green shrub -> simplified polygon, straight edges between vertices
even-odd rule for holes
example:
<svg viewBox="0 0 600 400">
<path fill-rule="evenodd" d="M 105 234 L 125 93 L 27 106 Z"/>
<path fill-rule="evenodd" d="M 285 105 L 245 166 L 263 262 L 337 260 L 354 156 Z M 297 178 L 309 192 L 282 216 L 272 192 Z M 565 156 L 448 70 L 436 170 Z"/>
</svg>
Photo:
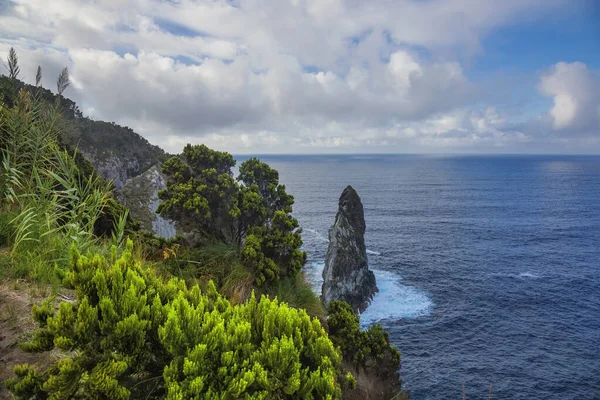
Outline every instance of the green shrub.
<svg viewBox="0 0 600 400">
<path fill-rule="evenodd" d="M 335 345 L 340 347 L 345 360 L 352 363 L 356 366 L 364 366 L 366 362 L 378 364 L 384 360 L 394 366 L 397 371 L 400 367 L 400 353 L 395 346 L 390 344 L 389 335 L 379 324 L 374 324 L 365 331 L 360 329 L 359 321 L 359 317 L 348 303 L 341 301 L 331 301 L 328 310 L 329 316 L 327 322 L 328 322 L 330 338 Z"/>
<path fill-rule="evenodd" d="M 234 306 L 218 292 L 211 282 L 205 294 L 196 285 L 189 290 L 181 279 L 173 278 L 165 283 L 133 258 L 133 243 L 129 241 L 120 257 L 115 247 L 108 258 L 97 255 L 81 256 L 74 247 L 71 257 L 71 269 L 65 276 L 65 284 L 75 289 L 77 301 L 73 303 L 62 302 L 57 312 L 47 303 L 32 310 L 39 327 L 30 342 L 22 344 L 23 349 L 29 351 L 59 350 L 63 352 L 56 364 L 41 372 L 25 364 L 15 368 L 15 378 L 8 381 L 7 386 L 17 398 L 105 398 L 118 399 L 137 398 L 272 399 L 296 398 L 335 399 L 342 396 L 338 381 L 340 357 L 318 320 L 312 319 L 302 310 L 297 310 L 263 296 L 259 301 L 253 296 L 243 305 Z"/>
</svg>

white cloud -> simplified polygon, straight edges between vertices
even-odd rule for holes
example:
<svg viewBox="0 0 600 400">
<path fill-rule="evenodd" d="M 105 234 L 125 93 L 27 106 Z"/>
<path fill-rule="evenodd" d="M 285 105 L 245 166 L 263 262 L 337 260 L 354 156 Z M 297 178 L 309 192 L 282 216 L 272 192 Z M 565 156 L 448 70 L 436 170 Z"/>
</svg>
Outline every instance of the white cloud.
<svg viewBox="0 0 600 400">
<path fill-rule="evenodd" d="M 388 68 L 393 79 L 397 86 L 402 89 L 407 89 L 411 87 L 411 81 L 422 76 L 422 67 L 414 60 L 412 56 L 405 51 L 397 51 L 391 55 L 389 65 L 388 63 Z"/>
<path fill-rule="evenodd" d="M 113 0 L 13 0 L 0 17 L 0 54 L 5 54 L 11 45 L 17 48 L 24 67 L 32 70 L 23 76 L 31 82 L 37 64 L 44 66 L 44 85 L 51 88 L 61 66 L 69 65 L 74 83 L 67 93 L 94 117 L 127 125 L 172 152 L 178 152 L 186 142 L 202 143 L 234 152 L 378 151 L 412 151 L 417 148 L 477 148 L 487 146 L 508 146 L 530 140 L 529 130 L 512 127 L 508 116 L 487 105 L 459 62 L 459 54 L 480 52 L 481 40 L 489 31 L 532 15 L 556 10 L 566 0 L 397 0 L 291 0 L 283 1 L 231 0 L 125 1 Z M 565 73 L 558 64 L 540 83 L 540 92 L 556 100 L 551 114 L 556 129 L 566 129 L 591 118 L 590 104 L 598 98 L 582 90 L 593 78 L 568 63 Z"/>
<path fill-rule="evenodd" d="M 553 127 L 558 130 L 581 130 L 600 129 L 600 82 L 588 68 L 585 64 L 579 62 L 569 63 L 559 62 L 546 73 L 541 78 L 538 88 L 543 95 L 553 98 L 554 104 L 549 113 L 553 121 Z"/>
</svg>

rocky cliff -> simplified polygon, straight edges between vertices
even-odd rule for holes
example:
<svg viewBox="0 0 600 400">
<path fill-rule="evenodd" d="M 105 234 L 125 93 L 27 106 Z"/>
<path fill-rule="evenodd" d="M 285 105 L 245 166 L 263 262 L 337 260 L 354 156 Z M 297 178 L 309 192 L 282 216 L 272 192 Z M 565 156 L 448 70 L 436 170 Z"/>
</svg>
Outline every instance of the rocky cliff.
<svg viewBox="0 0 600 400">
<path fill-rule="evenodd" d="M 131 129 L 112 122 L 93 120 L 83 116 L 76 103 L 65 97 L 60 99 L 62 117 L 59 122 L 60 140 L 62 145 L 81 156 L 104 178 L 113 182 L 118 200 L 128 206 L 134 219 L 139 220 L 143 228 L 163 237 L 175 236 L 175 227 L 172 221 L 167 220 L 154 213 L 158 205 L 157 191 L 166 187 L 164 180 L 157 166 L 168 158 L 168 154 Z M 23 83 L 18 84 L 36 91 L 49 104 L 54 104 L 57 100 L 56 95 L 45 89 L 32 87 Z M 0 88 L 2 85 L 6 77 L 0 77 Z"/>
<path fill-rule="evenodd" d="M 374 274 L 369 270 L 364 237 L 366 227 L 363 206 L 357 192 L 349 185 L 343 192 L 339 200 L 339 207 L 335 222 L 329 231 L 329 247 L 327 252 L 323 276 L 322 297 L 326 308 L 331 300 L 340 300 L 348 302 L 356 312 L 361 313 L 367 308 L 374 294 L 378 291 Z"/>
<path fill-rule="evenodd" d="M 94 168 L 104 178 L 113 182 L 115 188 L 120 189 L 124 186 L 126 181 L 136 175 L 140 168 L 139 165 L 138 160 L 134 159 L 128 160 L 121 158 L 109 151 L 101 151 L 91 148 L 86 148 L 85 150 L 81 149 L 79 151 L 83 156 Z"/>
<path fill-rule="evenodd" d="M 162 149 L 151 144 L 144 138 L 129 128 L 101 121 L 96 121 L 85 118 L 75 118 L 64 122 L 70 125 L 71 129 L 65 129 L 63 135 L 64 142 L 73 148 L 77 147 L 79 152 L 89 161 L 102 176 L 113 181 L 116 188 L 121 189 L 128 179 L 135 177 L 145 172 L 158 163 L 165 160 L 167 156 Z"/>
<path fill-rule="evenodd" d="M 142 228 L 146 230 L 151 231 L 158 236 L 169 238 L 176 235 L 176 227 L 174 222 L 155 213 L 159 203 L 158 195 L 158 191 L 166 188 L 166 182 L 158 166 L 154 166 L 142 174 L 128 180 L 120 191 L 120 199 L 129 209 L 133 218 L 141 223 Z"/>
</svg>

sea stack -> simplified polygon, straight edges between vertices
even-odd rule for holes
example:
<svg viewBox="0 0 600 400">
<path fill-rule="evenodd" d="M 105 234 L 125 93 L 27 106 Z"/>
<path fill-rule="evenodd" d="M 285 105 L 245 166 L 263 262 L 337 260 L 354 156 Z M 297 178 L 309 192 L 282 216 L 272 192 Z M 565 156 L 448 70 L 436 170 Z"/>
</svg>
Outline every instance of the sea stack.
<svg viewBox="0 0 600 400">
<path fill-rule="evenodd" d="M 369 270 L 364 237 L 366 227 L 365 223 L 363 206 L 357 192 L 350 186 L 346 186 L 339 200 L 339 207 L 334 224 L 329 231 L 329 244 L 323 274 L 322 298 L 326 308 L 332 300 L 340 300 L 348 302 L 357 313 L 362 313 L 367 307 L 372 299 L 374 294 L 378 291 L 374 274 Z"/>
</svg>

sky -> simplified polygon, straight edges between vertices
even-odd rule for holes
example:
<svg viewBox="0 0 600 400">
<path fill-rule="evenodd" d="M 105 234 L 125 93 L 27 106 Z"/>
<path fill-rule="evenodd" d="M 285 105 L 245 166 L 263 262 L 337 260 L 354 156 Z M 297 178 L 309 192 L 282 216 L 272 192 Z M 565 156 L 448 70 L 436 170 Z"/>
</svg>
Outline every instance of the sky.
<svg viewBox="0 0 600 400">
<path fill-rule="evenodd" d="M 42 66 L 44 87 L 55 90 L 55 80 L 63 66 L 68 66 L 72 78 L 66 96 L 76 101 L 86 116 L 127 126 L 171 153 L 179 153 L 187 142 L 239 154 L 400 153 L 517 153 L 600 154 L 600 0 L 131 0 L 0 0 L 0 57 L 5 59 L 11 46 L 18 51 L 22 79 L 33 84 L 38 64 Z"/>
</svg>

